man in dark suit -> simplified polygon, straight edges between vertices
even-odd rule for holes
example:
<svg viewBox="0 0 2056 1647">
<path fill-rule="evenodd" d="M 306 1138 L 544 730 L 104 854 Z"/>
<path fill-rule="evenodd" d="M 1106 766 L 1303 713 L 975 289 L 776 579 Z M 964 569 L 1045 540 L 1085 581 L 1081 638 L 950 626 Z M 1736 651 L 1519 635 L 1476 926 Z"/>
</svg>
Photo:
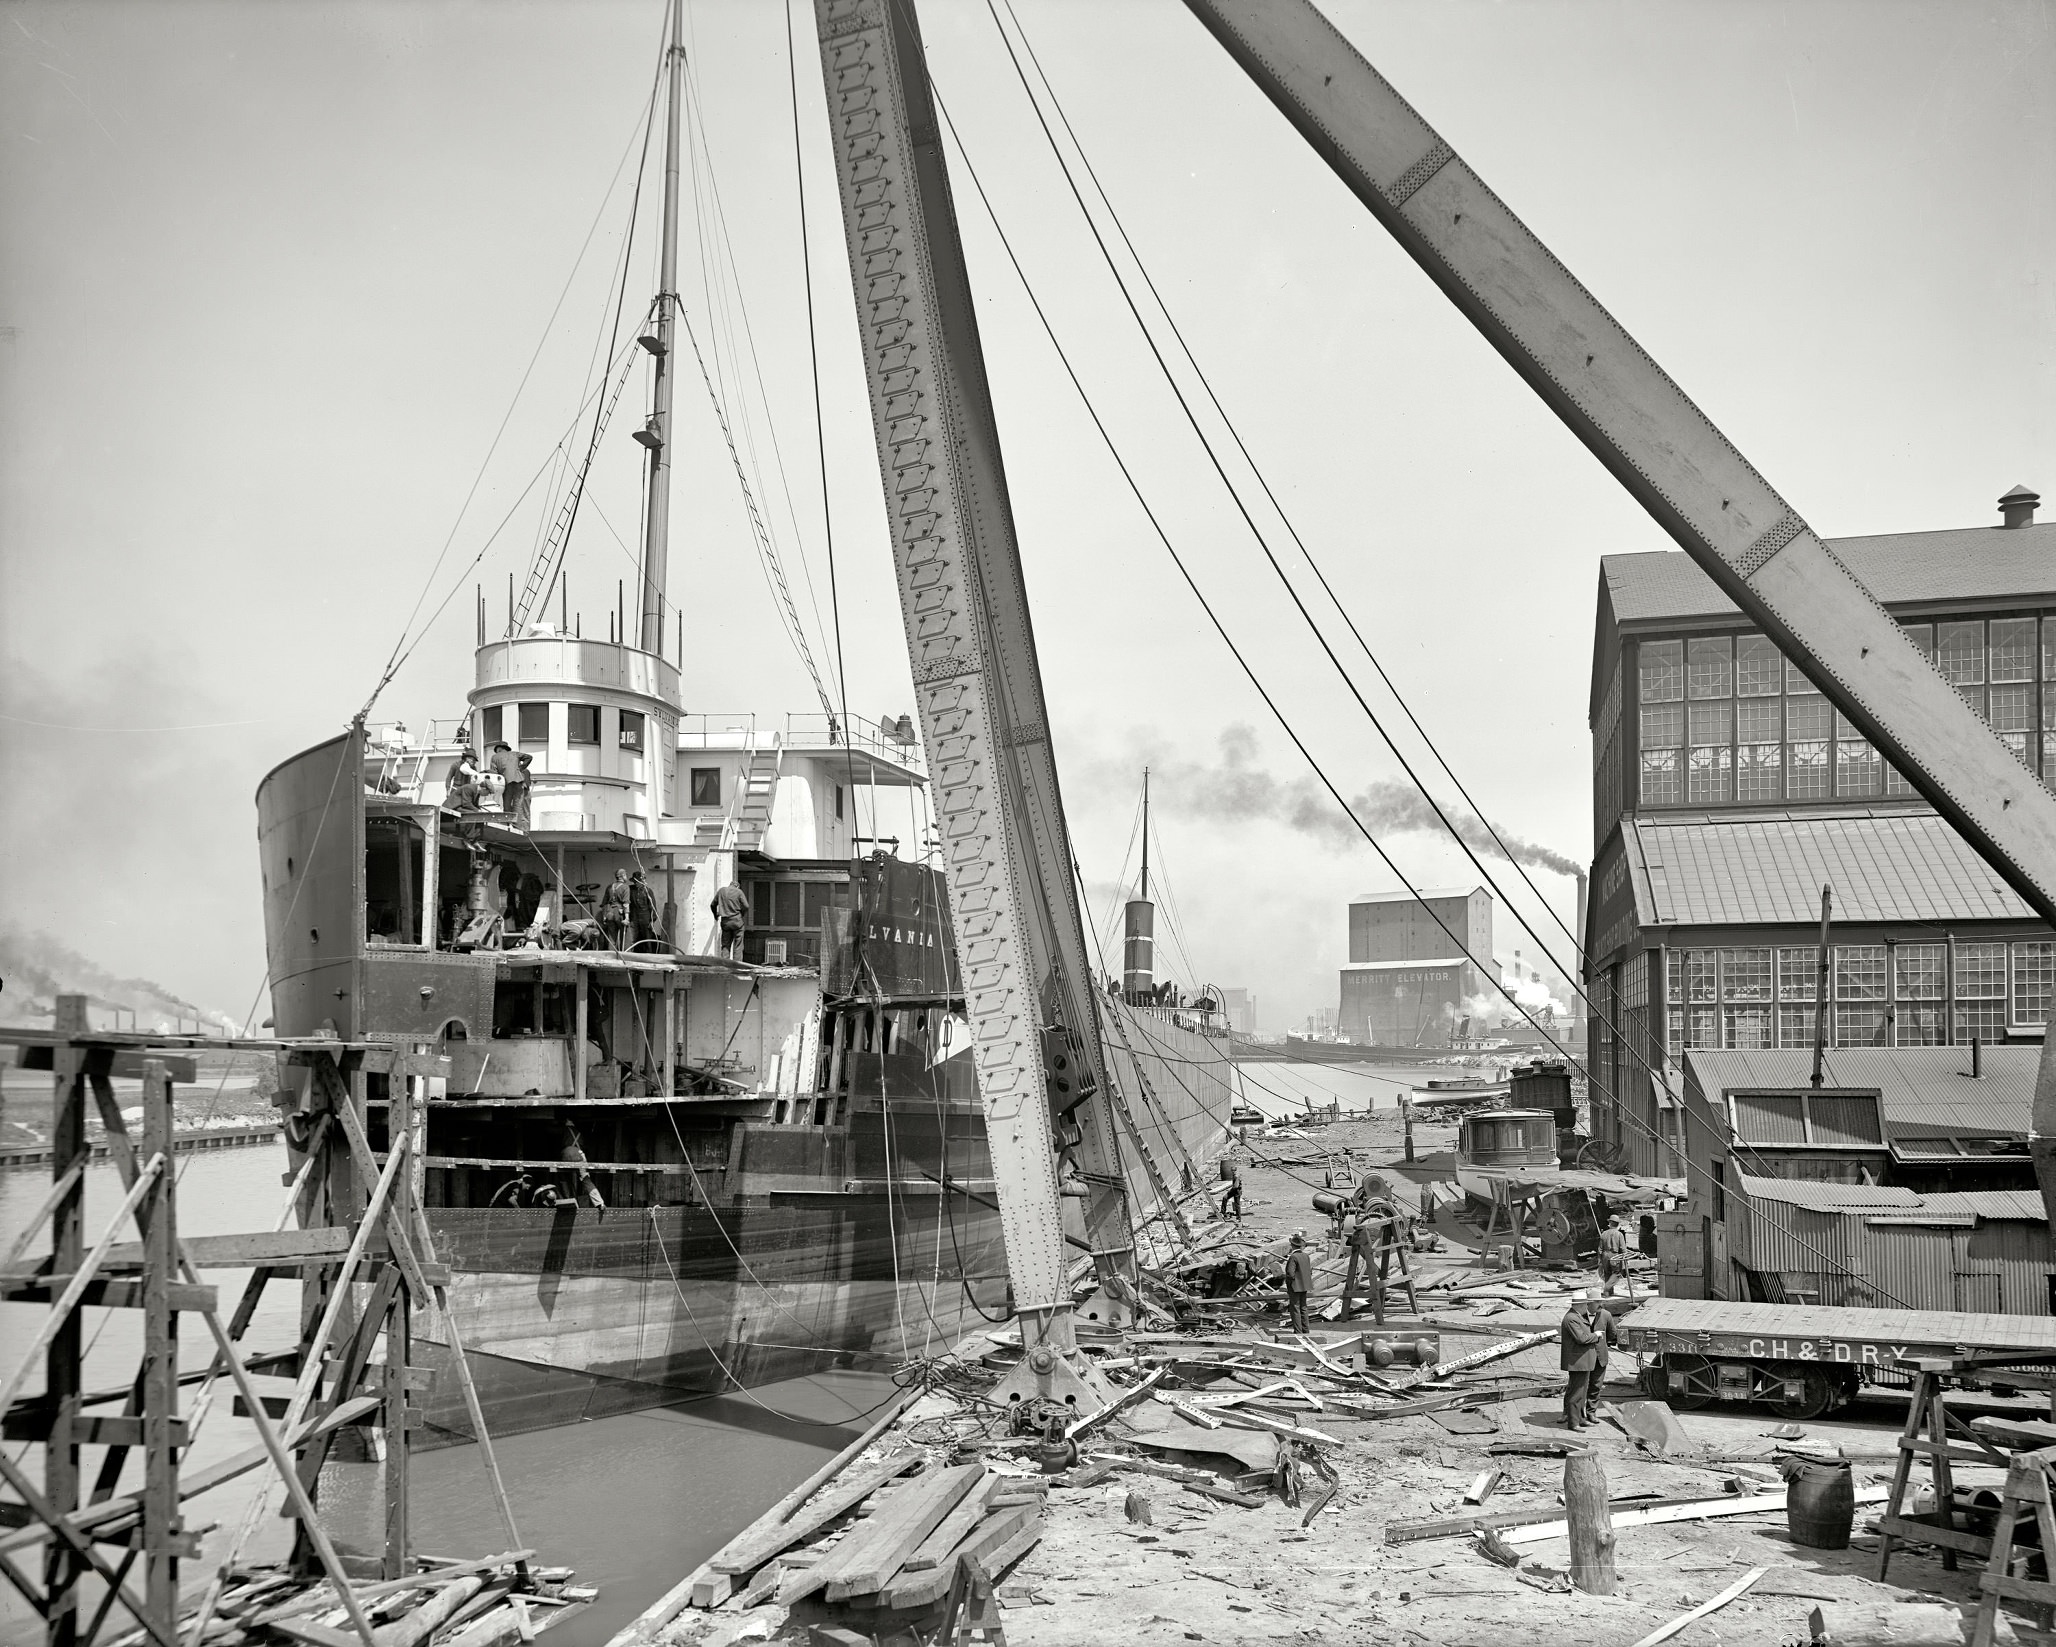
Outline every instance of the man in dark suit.
<svg viewBox="0 0 2056 1647">
<path fill-rule="evenodd" d="M 1568 1377 L 1563 1401 L 1566 1426 L 1575 1431 L 1587 1427 L 1591 1421 L 1593 1396 L 1604 1380 L 1608 1361 L 1606 1344 L 1618 1341 L 1614 1318 L 1596 1300 L 1581 1294 L 1573 1301 L 1560 1326 L 1560 1365 Z"/>
</svg>

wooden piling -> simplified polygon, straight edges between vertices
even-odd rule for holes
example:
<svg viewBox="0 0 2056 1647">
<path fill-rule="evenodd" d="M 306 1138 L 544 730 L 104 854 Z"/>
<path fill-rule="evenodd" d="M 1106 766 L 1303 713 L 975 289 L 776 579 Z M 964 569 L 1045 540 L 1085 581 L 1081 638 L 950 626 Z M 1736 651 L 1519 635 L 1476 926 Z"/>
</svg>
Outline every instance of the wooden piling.
<svg viewBox="0 0 2056 1647">
<path fill-rule="evenodd" d="M 1586 1593 L 1609 1596 L 1615 1592 L 1616 1577 L 1614 1561 L 1615 1537 L 1611 1523 L 1605 1470 L 1596 1453 L 1588 1450 L 1570 1454 L 1565 1459 L 1564 1492 L 1570 1547 L 1570 1578 L 1574 1587 Z"/>
</svg>

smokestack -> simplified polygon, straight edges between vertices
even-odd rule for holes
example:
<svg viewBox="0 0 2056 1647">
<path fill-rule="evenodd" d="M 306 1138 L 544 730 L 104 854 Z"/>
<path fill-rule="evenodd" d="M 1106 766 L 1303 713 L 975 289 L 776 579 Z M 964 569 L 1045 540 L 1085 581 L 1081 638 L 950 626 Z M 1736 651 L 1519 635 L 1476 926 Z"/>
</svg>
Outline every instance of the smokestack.
<svg viewBox="0 0 2056 1647">
<path fill-rule="evenodd" d="M 1127 901 L 1125 908 L 1124 964 L 1122 986 L 1124 997 L 1132 1004 L 1143 1004 L 1153 995 L 1155 987 L 1153 967 L 1153 935 L 1154 907 L 1151 902 L 1140 898 Z"/>
<path fill-rule="evenodd" d="M 2012 529 L 2032 525 L 2040 496 L 2023 485 L 2016 485 L 2013 489 L 1999 498 L 1997 506 L 2002 516 L 2002 528 Z"/>
</svg>

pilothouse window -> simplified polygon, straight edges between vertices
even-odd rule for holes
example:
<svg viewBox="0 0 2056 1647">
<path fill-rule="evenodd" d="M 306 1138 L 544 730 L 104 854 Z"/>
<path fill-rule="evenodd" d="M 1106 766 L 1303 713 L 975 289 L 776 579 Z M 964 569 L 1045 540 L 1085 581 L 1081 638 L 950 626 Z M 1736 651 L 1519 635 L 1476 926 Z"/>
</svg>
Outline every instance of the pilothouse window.
<svg viewBox="0 0 2056 1647">
<path fill-rule="evenodd" d="M 619 712 L 619 725 L 618 744 L 621 749 L 639 752 L 644 749 L 644 716 L 639 712 L 624 710 Z"/>
</svg>

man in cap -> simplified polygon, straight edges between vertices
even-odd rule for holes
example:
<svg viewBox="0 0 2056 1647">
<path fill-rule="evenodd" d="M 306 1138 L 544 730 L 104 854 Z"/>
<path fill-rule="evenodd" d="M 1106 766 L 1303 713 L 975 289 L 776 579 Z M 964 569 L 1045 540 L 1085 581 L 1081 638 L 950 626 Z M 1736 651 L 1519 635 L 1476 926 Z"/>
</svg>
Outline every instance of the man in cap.
<svg viewBox="0 0 2056 1647">
<path fill-rule="evenodd" d="M 1285 1272 L 1290 1330 L 1302 1334 L 1310 1332 L 1308 1308 L 1313 1276 L 1312 1262 L 1305 1229 L 1294 1231 L 1285 1263 Z"/>
<path fill-rule="evenodd" d="M 1616 1214 L 1609 1217 L 1600 1235 L 1598 1264 L 1603 1296 L 1612 1296 L 1616 1279 L 1625 1284 L 1627 1298 L 1634 1298 L 1632 1278 L 1628 1266 L 1630 1249 L 1620 1216 Z"/>
</svg>

